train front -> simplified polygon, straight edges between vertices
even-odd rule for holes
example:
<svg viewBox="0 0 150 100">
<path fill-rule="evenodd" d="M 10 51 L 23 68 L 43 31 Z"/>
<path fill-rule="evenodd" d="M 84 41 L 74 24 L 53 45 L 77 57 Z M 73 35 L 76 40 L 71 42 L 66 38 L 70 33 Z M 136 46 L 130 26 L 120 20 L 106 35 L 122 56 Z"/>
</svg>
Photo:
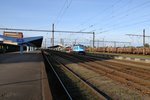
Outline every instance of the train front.
<svg viewBox="0 0 150 100">
<path fill-rule="evenodd" d="M 77 44 L 79 45 L 73 45 L 73 52 L 78 54 L 82 54 L 85 55 L 85 46 L 83 45 Z"/>
</svg>

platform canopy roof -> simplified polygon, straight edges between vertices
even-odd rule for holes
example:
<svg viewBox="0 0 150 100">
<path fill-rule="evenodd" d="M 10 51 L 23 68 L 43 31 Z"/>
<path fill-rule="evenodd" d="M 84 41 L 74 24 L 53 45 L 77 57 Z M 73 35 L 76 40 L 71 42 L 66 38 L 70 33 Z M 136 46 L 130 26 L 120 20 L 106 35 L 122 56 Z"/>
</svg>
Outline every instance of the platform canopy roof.
<svg viewBox="0 0 150 100">
<path fill-rule="evenodd" d="M 41 47 L 42 42 L 43 38 L 43 36 L 32 37 L 20 38 L 11 37 L 2 35 L 0 35 L 0 38 L 3 39 L 3 43 L 7 44 L 8 43 L 14 45 L 14 44 L 19 45 L 25 45 L 37 47 Z"/>
</svg>

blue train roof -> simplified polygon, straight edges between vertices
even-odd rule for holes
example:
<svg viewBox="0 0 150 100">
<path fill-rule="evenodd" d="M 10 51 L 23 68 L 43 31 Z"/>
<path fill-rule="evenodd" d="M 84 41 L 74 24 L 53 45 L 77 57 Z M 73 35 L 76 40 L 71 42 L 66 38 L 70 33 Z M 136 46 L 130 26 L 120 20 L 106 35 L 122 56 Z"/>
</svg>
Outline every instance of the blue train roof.
<svg viewBox="0 0 150 100">
<path fill-rule="evenodd" d="M 85 45 L 77 44 L 72 45 L 75 46 L 83 46 Z"/>
</svg>

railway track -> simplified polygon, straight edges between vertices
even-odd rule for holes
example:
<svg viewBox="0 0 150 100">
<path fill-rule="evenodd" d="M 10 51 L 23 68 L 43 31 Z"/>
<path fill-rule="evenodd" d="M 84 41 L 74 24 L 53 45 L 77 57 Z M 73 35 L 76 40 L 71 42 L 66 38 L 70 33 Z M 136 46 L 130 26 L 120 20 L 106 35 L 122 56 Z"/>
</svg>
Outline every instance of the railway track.
<svg viewBox="0 0 150 100">
<path fill-rule="evenodd" d="M 150 64 L 145 63 L 141 63 L 137 62 L 138 63 L 130 61 L 123 60 L 125 61 L 121 60 L 115 60 L 117 59 L 109 60 L 105 60 L 104 58 L 96 57 L 86 56 L 90 59 L 94 59 L 98 61 L 94 61 L 94 62 L 107 67 L 121 72 L 126 73 L 130 75 L 132 75 L 136 77 L 141 78 L 147 81 L 148 80 L 150 80 Z M 143 68 L 141 67 L 142 65 L 143 67 Z"/>
<path fill-rule="evenodd" d="M 150 83 L 149 76 L 150 76 L 149 72 L 141 68 L 137 68 L 134 66 L 130 66 L 126 64 L 126 65 L 119 63 L 118 63 L 111 61 L 110 62 L 102 59 L 100 61 L 100 59 L 84 56 L 82 56 L 70 54 L 56 52 L 52 52 L 56 54 L 54 55 L 60 56 L 65 59 L 70 60 L 73 62 L 78 62 L 78 65 L 84 66 L 84 67 L 102 75 L 104 75 L 124 85 L 128 88 L 135 90 L 139 92 L 143 95 L 147 95 L 150 96 Z"/>
<path fill-rule="evenodd" d="M 87 61 L 93 61 L 93 62 L 109 68 L 112 69 L 125 73 L 126 73 L 133 76 L 140 78 L 141 78 L 147 81 L 148 80 L 150 80 L 150 70 L 137 67 L 137 65 L 132 65 L 126 64 L 129 63 L 129 61 L 127 62 L 127 60 L 125 64 L 121 63 L 123 61 L 119 60 L 121 61 L 115 60 L 105 60 L 101 58 L 95 58 L 89 56 L 85 56 L 90 60 Z M 148 83 L 148 87 L 150 85 L 149 81 Z M 143 66 L 143 63 L 140 65 Z M 125 74 L 124 76 L 126 76 Z M 94 62 L 93 60 L 94 59 Z M 148 65 L 147 66 L 148 68 Z"/>
<path fill-rule="evenodd" d="M 53 95 L 56 100 L 59 99 L 56 95 L 61 95 L 59 94 L 63 95 L 59 97 L 61 97 L 61 100 L 89 100 L 91 98 L 93 100 L 111 100 L 111 98 L 107 95 L 101 91 L 97 89 L 87 82 L 74 72 L 66 67 L 65 65 L 59 62 L 55 59 L 54 59 L 52 54 L 44 51 L 43 54 L 43 55 L 45 59 L 45 60 L 51 68 L 50 69 L 51 69 L 50 73 L 55 73 L 52 75 L 54 80 L 54 77 L 57 78 L 57 85 L 61 88 L 59 89 L 60 93 L 57 93 L 54 91 Z M 49 69 L 49 68 L 47 69 L 48 71 Z M 52 78 L 51 81 L 53 81 Z M 50 85 L 52 85 L 51 83 Z M 53 90 L 52 91 L 53 93 Z"/>
<path fill-rule="evenodd" d="M 97 58 L 88 56 L 85 57 L 89 59 L 87 60 L 92 62 L 93 60 L 93 62 L 109 68 L 112 69 L 124 72 L 125 73 L 130 74 L 137 77 L 142 78 L 146 80 L 150 79 L 150 70 L 149 70 L 147 69 L 145 69 L 141 68 L 141 67 L 142 65 L 143 67 L 143 63 L 138 63 L 140 67 L 140 68 L 138 67 L 137 68 L 137 64 L 136 65 L 132 65 L 126 64 L 130 62 L 131 63 L 130 61 L 113 60 L 106 60 L 101 58 Z M 75 56 L 80 59 L 81 59 L 81 57 L 84 59 L 83 56 L 81 56 L 80 57 L 76 55 Z M 148 65 L 149 64 L 145 64 L 145 66 L 149 67 L 149 69 L 150 69 L 150 64 Z M 127 62 L 124 64 L 120 63 L 122 62 Z"/>
</svg>

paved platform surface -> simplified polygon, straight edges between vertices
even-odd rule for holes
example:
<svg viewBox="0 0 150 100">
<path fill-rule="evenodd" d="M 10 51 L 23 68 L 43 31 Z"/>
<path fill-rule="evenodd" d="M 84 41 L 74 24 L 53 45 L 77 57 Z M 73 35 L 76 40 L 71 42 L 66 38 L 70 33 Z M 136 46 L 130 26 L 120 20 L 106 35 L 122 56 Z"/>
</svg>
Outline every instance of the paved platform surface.
<svg viewBox="0 0 150 100">
<path fill-rule="evenodd" d="M 26 53 L 22 55 L 18 53 L 12 53 L 4 54 L 0 54 L 0 100 L 41 100 L 43 99 L 42 95 L 42 91 L 41 72 L 41 68 L 44 64 L 43 63 L 43 58 L 39 51 L 36 52 Z"/>
</svg>

